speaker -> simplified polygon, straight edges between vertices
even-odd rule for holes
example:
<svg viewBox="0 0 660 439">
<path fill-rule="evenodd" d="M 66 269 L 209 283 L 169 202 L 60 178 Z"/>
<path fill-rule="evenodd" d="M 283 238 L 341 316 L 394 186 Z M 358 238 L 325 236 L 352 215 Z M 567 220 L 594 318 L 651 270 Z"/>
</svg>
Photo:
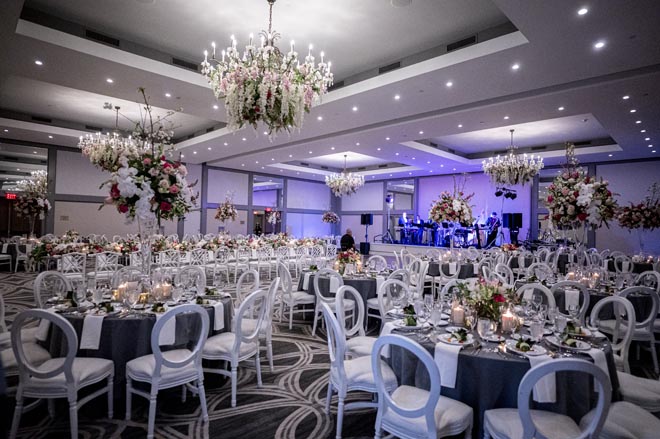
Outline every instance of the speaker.
<svg viewBox="0 0 660 439">
<path fill-rule="evenodd" d="M 522 213 L 503 213 L 503 224 L 504 228 L 515 229 L 513 230 L 522 228 Z"/>
<path fill-rule="evenodd" d="M 361 242 L 360 245 L 360 254 L 365 255 L 369 255 L 370 247 L 370 243 L 366 242 Z"/>
<path fill-rule="evenodd" d="M 373 225 L 373 214 L 361 214 L 361 225 Z"/>
</svg>

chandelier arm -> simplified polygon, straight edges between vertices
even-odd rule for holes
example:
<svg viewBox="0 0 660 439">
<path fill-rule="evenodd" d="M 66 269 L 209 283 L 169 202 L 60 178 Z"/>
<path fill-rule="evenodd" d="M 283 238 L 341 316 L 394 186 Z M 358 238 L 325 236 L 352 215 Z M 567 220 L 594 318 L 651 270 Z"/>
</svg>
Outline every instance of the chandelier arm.
<svg viewBox="0 0 660 439">
<path fill-rule="evenodd" d="M 272 14 L 273 6 L 276 0 L 267 0 L 269 5 L 269 25 L 268 30 L 269 38 L 272 32 Z"/>
</svg>

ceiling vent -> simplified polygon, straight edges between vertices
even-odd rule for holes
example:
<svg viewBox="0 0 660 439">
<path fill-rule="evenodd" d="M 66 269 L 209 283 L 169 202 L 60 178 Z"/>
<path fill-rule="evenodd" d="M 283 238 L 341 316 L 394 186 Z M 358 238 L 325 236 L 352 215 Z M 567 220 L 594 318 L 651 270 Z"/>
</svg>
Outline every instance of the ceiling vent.
<svg viewBox="0 0 660 439">
<path fill-rule="evenodd" d="M 300 165 L 303 166 L 309 167 L 310 166 L 309 164 L 304 162 L 300 162 Z"/>
<path fill-rule="evenodd" d="M 102 128 L 94 126 L 89 125 L 85 125 L 85 129 L 91 131 L 98 132 L 102 132 L 103 130 Z"/>
<path fill-rule="evenodd" d="M 582 141 L 578 142 L 573 142 L 574 146 L 590 146 L 592 145 L 591 141 Z"/>
<path fill-rule="evenodd" d="M 476 34 L 471 36 L 463 39 L 449 44 L 446 46 L 447 50 L 447 52 L 451 52 L 477 43 L 477 38 Z"/>
<path fill-rule="evenodd" d="M 212 132 L 216 129 L 213 127 L 209 127 L 211 128 L 207 128 L 205 132 L 208 133 Z"/>
<path fill-rule="evenodd" d="M 433 142 L 429 142 L 429 145 L 435 148 L 438 148 L 439 145 Z"/>
<path fill-rule="evenodd" d="M 85 33 L 86 38 L 109 45 L 113 46 L 118 47 L 120 46 L 120 42 L 118 39 L 105 35 L 99 33 L 91 30 L 86 30 Z"/>
<path fill-rule="evenodd" d="M 31 116 L 31 120 L 37 122 L 52 124 L 52 119 L 44 117 L 36 116 Z"/>
<path fill-rule="evenodd" d="M 363 171 L 367 169 L 368 168 L 364 166 L 362 167 L 358 167 L 357 170 L 359 171 Z"/>
<path fill-rule="evenodd" d="M 547 146 L 543 145 L 545 146 L 540 146 L 532 147 L 531 150 L 534 151 L 539 151 L 546 150 L 547 148 Z"/>
<path fill-rule="evenodd" d="M 389 167 L 388 166 L 388 164 L 381 164 L 383 165 L 378 165 L 379 170 L 380 169 Z"/>
<path fill-rule="evenodd" d="M 378 71 L 378 75 L 383 74 L 397 69 L 401 67 L 401 62 L 396 62 L 379 68 Z"/>
<path fill-rule="evenodd" d="M 334 82 L 332 86 L 327 89 L 330 91 L 335 90 L 337 89 L 345 86 L 345 82 L 342 80 L 343 81 L 338 81 Z"/>
<path fill-rule="evenodd" d="M 320 166 L 320 169 L 324 170 L 328 170 L 329 168 L 326 166 Z"/>
<path fill-rule="evenodd" d="M 190 62 L 176 58 L 172 57 L 172 64 L 176 65 L 176 66 L 180 67 L 197 72 L 198 72 L 198 64 Z"/>
</svg>

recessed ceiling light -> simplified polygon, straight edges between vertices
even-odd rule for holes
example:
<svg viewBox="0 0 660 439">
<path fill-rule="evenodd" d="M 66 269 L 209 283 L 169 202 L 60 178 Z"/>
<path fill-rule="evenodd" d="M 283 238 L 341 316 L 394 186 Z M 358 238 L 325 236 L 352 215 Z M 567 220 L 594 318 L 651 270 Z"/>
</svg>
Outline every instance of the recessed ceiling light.
<svg viewBox="0 0 660 439">
<path fill-rule="evenodd" d="M 648 147 L 653 147 L 653 144 L 649 144 Z"/>
<path fill-rule="evenodd" d="M 561 106 L 559 108 L 558 106 L 558 111 L 564 111 L 565 109 L 565 107 Z"/>
<path fill-rule="evenodd" d="M 224 146 L 228 146 L 228 142 L 224 142 L 223 144 Z"/>
<path fill-rule="evenodd" d="M 641 120 L 638 120 L 634 123 L 639 124 L 643 123 L 642 122 Z"/>
<path fill-rule="evenodd" d="M 43 64 L 44 63 L 40 60 L 35 60 L 34 63 L 39 66 L 42 66 Z"/>
<path fill-rule="evenodd" d="M 444 167 L 443 163 L 442 165 L 441 163 L 440 167 Z"/>
<path fill-rule="evenodd" d="M 449 81 L 446 83 L 446 87 L 450 88 L 451 87 L 453 86 L 453 82 Z"/>
<path fill-rule="evenodd" d="M 412 172 L 409 172 L 409 175 L 412 175 Z"/>
<path fill-rule="evenodd" d="M 244 165 L 246 164 L 241 164 L 242 167 L 246 166 Z"/>
<path fill-rule="evenodd" d="M 390 140 L 390 137 L 386 137 L 385 140 L 388 141 Z"/>
<path fill-rule="evenodd" d="M 624 100 L 628 100 L 630 97 L 629 95 L 625 95 L 621 98 Z"/>
<path fill-rule="evenodd" d="M 353 106 L 352 109 L 353 112 L 357 112 L 358 111 L 358 107 L 357 106 Z"/>
<path fill-rule="evenodd" d="M 197 154 L 197 151 L 193 151 L 193 154 Z"/>
<path fill-rule="evenodd" d="M 295 173 L 298 175 L 301 173 L 297 172 Z"/>
<path fill-rule="evenodd" d="M 264 135 L 268 135 L 268 132 L 266 131 L 263 132 Z"/>
<path fill-rule="evenodd" d="M 392 174 L 389 174 L 390 177 L 392 177 Z"/>
<path fill-rule="evenodd" d="M 209 147 L 206 149 L 211 150 L 212 150 L 212 147 Z"/>
<path fill-rule="evenodd" d="M 412 157 L 412 160 L 416 160 L 416 158 L 414 157 Z"/>
<path fill-rule="evenodd" d="M 419 131 L 419 134 L 422 135 L 424 134 L 424 131 Z"/>
<path fill-rule="evenodd" d="M 395 153 L 396 156 L 400 156 L 399 155 L 398 151 L 397 153 Z"/>
<path fill-rule="evenodd" d="M 582 16 L 588 13 L 588 9 L 585 7 L 581 8 L 577 11 L 578 16 L 579 15 Z"/>
<path fill-rule="evenodd" d="M 504 120 L 507 120 L 511 117 L 508 116 L 504 116 Z"/>
<path fill-rule="evenodd" d="M 4 132 L 9 132 L 9 130 L 8 129 L 4 129 Z"/>
<path fill-rule="evenodd" d="M 331 150 L 335 150 L 335 147 L 331 147 Z"/>
<path fill-rule="evenodd" d="M 650 140 L 650 137 L 647 137 L 643 140 L 648 141 Z"/>
<path fill-rule="evenodd" d="M 37 151 L 33 151 L 33 154 L 37 154 L 38 152 Z"/>
<path fill-rule="evenodd" d="M 48 136 L 49 139 L 53 139 L 53 136 L 51 135 Z"/>
<path fill-rule="evenodd" d="M 259 161 L 255 161 L 255 164 L 259 164 Z"/>
<path fill-rule="evenodd" d="M 433 171 L 434 170 L 429 170 L 429 173 L 432 173 Z"/>
<path fill-rule="evenodd" d="M 656 150 L 652 150 L 652 153 L 656 153 Z"/>
<path fill-rule="evenodd" d="M 309 150 L 309 154 L 312 154 L 314 152 L 310 151 Z"/>
<path fill-rule="evenodd" d="M 428 161 L 427 160 L 427 164 L 430 164 L 432 162 Z"/>
<path fill-rule="evenodd" d="M 646 131 L 646 129 L 644 129 L 640 130 L 641 133 L 645 133 Z"/>
<path fill-rule="evenodd" d="M 165 97 L 168 98 L 172 97 L 171 96 L 171 94 L 169 93 L 165 93 Z"/>
<path fill-rule="evenodd" d="M 261 168 L 262 170 L 266 168 L 264 167 L 263 165 Z"/>
<path fill-rule="evenodd" d="M 396 100 L 400 100 L 400 94 L 399 96 L 398 94 L 394 96 L 395 101 Z"/>
<path fill-rule="evenodd" d="M 381 150 L 380 146 L 378 149 L 377 147 L 377 151 L 381 151 Z"/>
<path fill-rule="evenodd" d="M 360 142 L 356 142 L 355 146 L 356 144 L 356 146 L 360 146 Z"/>
<path fill-rule="evenodd" d="M 271 161 L 275 161 L 275 159 L 273 158 L 271 158 Z"/>
<path fill-rule="evenodd" d="M 323 117 L 322 116 L 318 116 L 317 119 L 318 121 L 322 121 L 323 119 Z"/>
<path fill-rule="evenodd" d="M 514 71 L 519 69 L 520 67 L 521 66 L 517 63 L 514 63 L 511 67 L 512 71 L 513 69 Z"/>
<path fill-rule="evenodd" d="M 294 156 L 291 154 L 290 153 L 289 158 L 292 158 Z"/>
<path fill-rule="evenodd" d="M 464 126 L 462 124 L 457 124 L 459 125 L 456 127 L 461 128 Z"/>
<path fill-rule="evenodd" d="M 106 78 L 106 82 L 112 84 L 114 81 L 112 78 Z"/>
<path fill-rule="evenodd" d="M 453 168 L 453 171 L 456 171 L 456 168 Z"/>
<path fill-rule="evenodd" d="M 20 171 L 20 168 L 17 168 L 17 171 Z"/>
<path fill-rule="evenodd" d="M 612 154 L 608 154 L 608 157 L 612 157 L 613 155 Z"/>
<path fill-rule="evenodd" d="M 636 109 L 632 109 L 631 108 L 630 113 L 635 113 L 638 111 Z"/>
<path fill-rule="evenodd" d="M 598 42 L 594 43 L 594 48 L 596 49 L 600 49 L 604 48 L 606 44 L 605 42 L 601 40 L 602 41 L 596 41 Z"/>
<path fill-rule="evenodd" d="M 282 168 L 281 170 L 280 168 L 280 172 L 283 172 Z"/>
<path fill-rule="evenodd" d="M 216 104 L 214 104 L 213 107 L 214 110 L 218 110 L 219 108 L 220 107 Z"/>
<path fill-rule="evenodd" d="M 247 140 L 244 136 L 242 139 L 242 141 L 246 141 Z"/>
<path fill-rule="evenodd" d="M 181 156 L 181 158 L 184 158 L 185 157 L 182 153 Z"/>
</svg>

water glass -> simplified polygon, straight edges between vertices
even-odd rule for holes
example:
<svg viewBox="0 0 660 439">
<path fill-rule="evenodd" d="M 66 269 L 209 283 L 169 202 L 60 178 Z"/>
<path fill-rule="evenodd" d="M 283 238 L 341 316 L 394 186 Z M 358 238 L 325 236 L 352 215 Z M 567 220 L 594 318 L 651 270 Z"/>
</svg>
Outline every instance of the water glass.
<svg viewBox="0 0 660 439">
<path fill-rule="evenodd" d="M 538 341 L 542 338 L 543 334 L 544 325 L 543 321 L 534 319 L 531 323 L 530 326 L 530 332 L 531 336 L 534 340 Z"/>
<path fill-rule="evenodd" d="M 442 321 L 442 308 L 441 306 L 437 306 L 432 309 L 430 314 L 429 319 L 430 324 L 434 327 L 434 330 L 437 330 Z"/>
<path fill-rule="evenodd" d="M 479 318 L 477 324 L 477 331 L 481 339 L 485 339 L 491 334 L 492 330 L 492 322 L 488 319 L 483 318 Z"/>
<path fill-rule="evenodd" d="M 424 296 L 424 305 L 427 311 L 429 312 L 433 309 L 434 305 L 434 300 L 432 295 L 429 294 Z"/>
<path fill-rule="evenodd" d="M 561 335 L 565 331 L 567 323 L 567 318 L 561 315 L 558 315 L 555 320 L 555 331 L 556 335 Z"/>
</svg>

